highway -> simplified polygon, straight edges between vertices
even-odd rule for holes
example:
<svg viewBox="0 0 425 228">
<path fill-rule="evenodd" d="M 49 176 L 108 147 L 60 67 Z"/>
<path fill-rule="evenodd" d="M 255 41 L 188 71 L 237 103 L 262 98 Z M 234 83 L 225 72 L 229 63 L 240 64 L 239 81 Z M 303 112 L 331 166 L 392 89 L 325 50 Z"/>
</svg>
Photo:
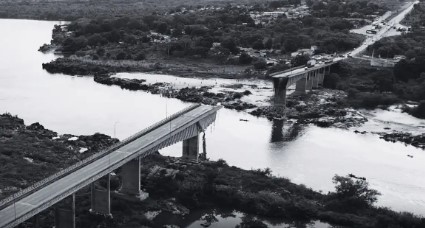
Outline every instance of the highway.
<svg viewBox="0 0 425 228">
<path fill-rule="evenodd" d="M 377 41 L 381 39 L 391 30 L 394 25 L 398 25 L 406 16 L 413 8 L 415 4 L 419 3 L 419 1 L 415 1 L 402 11 L 396 16 L 386 23 L 387 24 L 380 29 L 378 33 L 372 36 L 368 36 L 365 40 L 360 46 L 353 50 L 342 54 L 341 53 L 342 57 L 337 57 L 333 58 L 333 62 L 331 63 L 317 64 L 313 67 L 307 68 L 309 67 L 299 68 L 295 69 L 286 71 L 271 76 L 273 77 L 282 77 L 295 76 L 301 74 L 306 73 L 310 71 L 319 69 L 333 64 L 339 61 L 346 59 L 350 57 L 356 57 L 361 53 L 366 50 L 368 46 L 373 44 Z M 378 19 L 378 23 L 382 21 L 390 16 L 390 12 L 388 12 Z"/>
<path fill-rule="evenodd" d="M 361 52 L 365 51 L 368 46 L 373 44 L 377 41 L 385 37 L 385 34 L 389 32 L 392 28 L 393 26 L 397 25 L 405 18 L 408 13 L 410 13 L 413 8 L 415 4 L 419 3 L 419 1 L 414 1 L 416 2 L 411 3 L 411 5 L 402 11 L 396 16 L 386 23 L 386 25 L 381 28 L 378 32 L 378 33 L 372 36 L 370 36 L 357 48 L 350 52 L 345 53 L 346 57 L 349 54 L 354 57 L 360 54 Z"/>
<path fill-rule="evenodd" d="M 0 211 L 0 227 L 14 227 L 10 225 L 17 219 L 40 208 L 46 208 L 75 192 L 88 184 L 101 177 L 105 172 L 108 173 L 124 164 L 128 161 L 149 152 L 150 149 L 171 137 L 170 133 L 178 132 L 186 128 L 195 124 L 203 118 L 213 114 L 219 109 L 219 107 L 205 106 L 200 106 L 185 113 L 177 118 L 162 125 L 148 133 L 121 147 L 107 155 L 50 184 L 21 199 Z"/>
</svg>

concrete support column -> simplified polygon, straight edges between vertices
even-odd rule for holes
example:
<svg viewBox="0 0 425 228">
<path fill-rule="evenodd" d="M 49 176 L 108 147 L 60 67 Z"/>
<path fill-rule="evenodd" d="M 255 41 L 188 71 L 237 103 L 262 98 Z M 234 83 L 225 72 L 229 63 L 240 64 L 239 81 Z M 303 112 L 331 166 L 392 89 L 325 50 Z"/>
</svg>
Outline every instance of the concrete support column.
<svg viewBox="0 0 425 228">
<path fill-rule="evenodd" d="M 98 183 L 94 182 L 91 185 L 91 207 L 90 212 L 97 214 L 103 214 L 101 215 L 111 216 L 110 191 L 110 174 L 108 174 L 100 179 Z M 106 181 L 106 189 L 100 188 L 101 187 L 97 184 L 102 181 Z"/>
<path fill-rule="evenodd" d="M 136 158 L 127 163 L 121 167 L 121 175 L 122 185 L 120 191 L 122 193 L 139 197 L 141 193 L 140 188 L 141 190 L 140 181 L 140 158 Z"/>
<path fill-rule="evenodd" d="M 197 134 L 197 135 L 191 138 L 187 139 L 183 141 L 183 158 L 197 161 L 198 160 L 199 152 L 199 134 Z"/>
<path fill-rule="evenodd" d="M 75 194 L 72 194 L 72 195 L 66 198 L 60 202 L 57 206 L 55 210 L 55 228 L 75 228 Z"/>
<path fill-rule="evenodd" d="M 40 222 L 39 215 L 35 215 L 33 218 L 33 220 L 34 228 L 40 228 Z"/>
<path fill-rule="evenodd" d="M 306 86 L 306 90 L 312 90 L 313 81 L 312 76 L 312 75 L 309 71 L 307 74 Z"/>
<path fill-rule="evenodd" d="M 275 95 L 274 100 L 275 105 L 281 106 L 285 106 L 286 104 L 286 91 L 288 80 L 288 78 L 273 78 L 274 88 Z"/>
<path fill-rule="evenodd" d="M 319 77 L 320 75 L 318 71 L 314 71 L 313 82 L 312 86 L 315 90 L 316 89 L 319 87 Z"/>
<path fill-rule="evenodd" d="M 318 80 L 319 85 L 323 85 L 324 77 L 325 77 L 325 73 L 323 70 L 319 75 L 319 82 Z"/>
<path fill-rule="evenodd" d="M 330 66 L 329 66 L 327 68 L 326 66 L 325 72 L 326 70 L 325 74 L 330 74 Z"/>
<path fill-rule="evenodd" d="M 307 81 L 306 78 L 303 78 L 301 79 L 296 82 L 296 86 L 295 91 L 297 94 L 305 94 L 306 92 L 306 85 Z"/>
</svg>

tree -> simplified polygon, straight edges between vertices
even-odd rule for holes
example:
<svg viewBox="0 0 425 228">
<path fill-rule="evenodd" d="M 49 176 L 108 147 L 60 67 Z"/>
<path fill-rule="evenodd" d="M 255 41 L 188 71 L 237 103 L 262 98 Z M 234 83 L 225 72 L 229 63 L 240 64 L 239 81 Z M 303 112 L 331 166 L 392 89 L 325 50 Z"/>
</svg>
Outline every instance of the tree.
<svg viewBox="0 0 425 228">
<path fill-rule="evenodd" d="M 268 38 L 265 43 L 264 46 L 266 49 L 271 49 L 273 45 L 273 40 L 270 38 Z"/>
<path fill-rule="evenodd" d="M 325 88 L 336 89 L 339 81 L 340 81 L 340 79 L 339 75 L 335 73 L 331 73 L 330 75 L 326 76 L 324 80 L 323 85 Z"/>
<path fill-rule="evenodd" d="M 250 64 L 252 61 L 252 57 L 248 54 L 244 52 L 239 56 L 239 63 L 242 64 Z"/>
<path fill-rule="evenodd" d="M 258 50 L 264 49 L 264 45 L 262 41 L 263 40 L 259 40 L 255 41 L 252 45 L 252 48 Z"/>
<path fill-rule="evenodd" d="M 411 114 L 416 117 L 419 118 L 425 119 L 425 100 L 423 101 L 421 101 L 419 105 L 412 110 Z"/>
<path fill-rule="evenodd" d="M 221 42 L 221 46 L 228 49 L 228 50 L 234 54 L 235 54 L 239 53 L 239 49 L 236 44 L 236 42 L 233 38 L 229 37 L 230 38 L 226 38 Z"/>
<path fill-rule="evenodd" d="M 266 61 L 263 59 L 260 59 L 256 60 L 253 64 L 255 69 L 259 70 L 266 69 L 267 65 Z"/>
<path fill-rule="evenodd" d="M 344 177 L 344 176 L 335 175 L 333 178 L 333 182 L 335 185 L 336 192 L 330 194 L 331 198 L 336 199 L 340 204 L 339 206 L 343 207 L 348 210 L 359 209 L 372 206 L 377 200 L 377 198 L 380 194 L 379 192 L 373 189 L 369 189 L 369 185 L 365 178 L 360 178 L 349 176 Z"/>
<path fill-rule="evenodd" d="M 302 65 L 306 65 L 307 63 L 310 59 L 311 58 L 307 55 L 297 55 L 296 57 L 291 60 L 291 63 L 293 67 L 302 66 Z"/>
</svg>

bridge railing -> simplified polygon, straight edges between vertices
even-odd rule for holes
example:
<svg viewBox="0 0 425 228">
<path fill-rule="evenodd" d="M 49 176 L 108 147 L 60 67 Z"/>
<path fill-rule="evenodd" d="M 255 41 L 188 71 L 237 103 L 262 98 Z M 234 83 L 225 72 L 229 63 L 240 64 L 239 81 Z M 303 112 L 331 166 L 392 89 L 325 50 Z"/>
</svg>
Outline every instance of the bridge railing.
<svg viewBox="0 0 425 228">
<path fill-rule="evenodd" d="M 271 77 L 281 74 L 293 71 L 299 69 L 306 67 L 306 65 L 301 65 L 303 66 L 292 67 L 292 68 L 277 72 L 275 72 L 269 75 Z"/>
<path fill-rule="evenodd" d="M 18 199 L 22 198 L 28 195 L 33 192 L 38 188 L 43 187 L 68 174 L 98 159 L 131 142 L 145 134 L 157 128 L 165 123 L 170 121 L 180 116 L 185 113 L 190 111 L 200 106 L 200 104 L 196 104 L 188 107 L 150 126 L 127 138 L 109 147 L 82 160 L 69 167 L 62 170 L 16 193 L 0 201 L 0 209 L 4 208 L 12 203 Z"/>
</svg>

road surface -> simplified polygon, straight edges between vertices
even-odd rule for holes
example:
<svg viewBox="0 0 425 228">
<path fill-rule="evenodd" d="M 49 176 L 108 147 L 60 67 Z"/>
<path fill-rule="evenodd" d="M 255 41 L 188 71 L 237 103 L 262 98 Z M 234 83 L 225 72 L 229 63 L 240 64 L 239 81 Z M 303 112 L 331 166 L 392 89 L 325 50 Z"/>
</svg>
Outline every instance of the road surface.
<svg viewBox="0 0 425 228">
<path fill-rule="evenodd" d="M 354 57 L 355 56 L 359 55 L 361 52 L 365 51 L 368 46 L 373 44 L 377 41 L 381 39 L 391 30 L 393 26 L 397 26 L 405 17 L 408 13 L 410 13 L 413 8 L 415 4 L 419 3 L 419 1 L 414 1 L 416 2 L 411 3 L 411 5 L 402 11 L 396 16 L 389 21 L 379 30 L 377 34 L 370 36 L 357 48 L 350 52 L 345 53 L 349 54 Z"/>
</svg>

